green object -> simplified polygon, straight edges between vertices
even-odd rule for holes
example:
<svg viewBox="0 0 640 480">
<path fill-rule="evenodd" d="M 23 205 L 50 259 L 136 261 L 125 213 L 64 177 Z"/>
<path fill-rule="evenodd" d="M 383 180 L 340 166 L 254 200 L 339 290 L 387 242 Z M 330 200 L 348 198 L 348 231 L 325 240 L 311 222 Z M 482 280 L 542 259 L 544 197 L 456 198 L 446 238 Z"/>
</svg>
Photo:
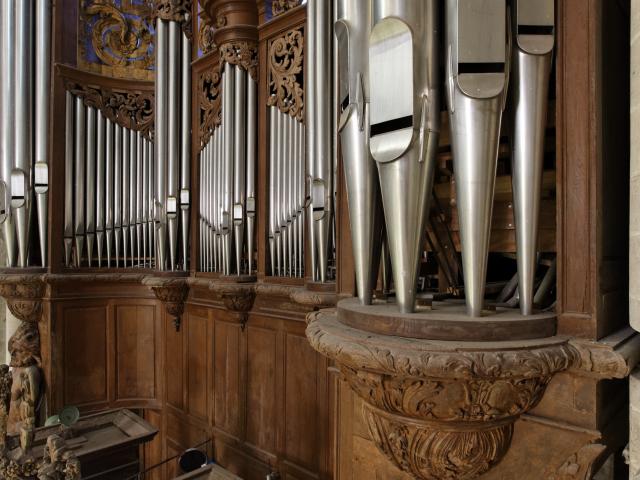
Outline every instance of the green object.
<svg viewBox="0 0 640 480">
<path fill-rule="evenodd" d="M 61 424 L 59 415 L 54 415 L 49 417 L 48 417 L 45 422 L 45 426 L 49 426 Z"/>
<path fill-rule="evenodd" d="M 58 415 L 59 419 L 59 423 L 69 427 L 76 423 L 79 419 L 80 415 L 78 408 L 74 406 L 67 406 Z"/>
</svg>

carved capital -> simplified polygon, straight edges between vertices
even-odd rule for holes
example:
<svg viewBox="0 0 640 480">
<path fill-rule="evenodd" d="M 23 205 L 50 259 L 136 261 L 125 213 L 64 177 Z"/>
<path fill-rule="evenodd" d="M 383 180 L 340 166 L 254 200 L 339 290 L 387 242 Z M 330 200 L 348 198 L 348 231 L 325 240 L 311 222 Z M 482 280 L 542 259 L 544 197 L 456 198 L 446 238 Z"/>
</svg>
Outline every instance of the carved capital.
<svg viewBox="0 0 640 480">
<path fill-rule="evenodd" d="M 601 379 L 626 378 L 639 362 L 640 358 L 640 334 L 629 326 L 619 331 L 598 341 L 574 338 L 570 341 L 570 345 L 574 348 L 578 357 L 572 369 L 578 374 L 594 377 Z"/>
<path fill-rule="evenodd" d="M 210 289 L 218 294 L 222 300 L 227 310 L 235 313 L 238 320 L 243 327 L 247 323 L 249 313 L 253 307 L 256 296 L 256 289 L 254 284 L 244 284 L 221 282 L 215 282 L 210 285 Z"/>
<path fill-rule="evenodd" d="M 167 313 L 174 318 L 174 323 L 178 331 L 180 327 L 182 314 L 184 313 L 185 302 L 189 292 L 189 286 L 187 278 L 174 278 L 148 277 L 143 280 L 143 283 L 152 289 L 157 299 L 162 302 Z"/>
<path fill-rule="evenodd" d="M 549 337 L 544 339 L 503 342 L 450 342 L 388 336 L 354 329 L 339 322 L 335 310 L 323 310 L 308 315 L 307 337 L 314 349 L 334 360 L 348 384 L 365 402 L 364 416 L 372 437 L 379 449 L 399 467 L 419 479 L 471 479 L 481 475 L 502 459 L 509 448 L 514 421 L 540 401 L 553 375 L 574 365 L 579 360 L 576 351 L 565 338 Z"/>
<path fill-rule="evenodd" d="M 257 43 L 249 41 L 229 41 L 220 46 L 220 56 L 221 62 L 239 66 L 248 71 L 253 80 L 257 82 L 258 78 L 257 73 L 258 62 Z"/>
<path fill-rule="evenodd" d="M 270 41 L 269 46 L 267 64 L 269 95 L 267 102 L 269 106 L 277 106 L 283 113 L 287 113 L 302 123 L 304 119 L 304 84 L 303 75 L 304 53 L 304 37 L 301 29 L 295 29 L 287 32 L 283 35 Z"/>
<path fill-rule="evenodd" d="M 36 323 L 40 320 L 42 313 L 42 299 L 45 293 L 45 284 L 41 275 L 2 275 L 0 278 L 0 294 L 6 301 L 8 307 L 12 314 L 22 321 Z"/>
</svg>

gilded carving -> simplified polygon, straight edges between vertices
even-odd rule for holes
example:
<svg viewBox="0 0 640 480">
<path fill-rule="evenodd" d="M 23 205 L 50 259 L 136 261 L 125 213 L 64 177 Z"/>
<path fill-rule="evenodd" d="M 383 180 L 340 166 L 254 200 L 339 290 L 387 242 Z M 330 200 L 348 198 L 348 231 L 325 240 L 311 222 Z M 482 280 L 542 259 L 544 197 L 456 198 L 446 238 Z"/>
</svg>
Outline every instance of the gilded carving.
<svg viewBox="0 0 640 480">
<path fill-rule="evenodd" d="M 152 9 L 147 3 L 130 1 L 116 2 L 112 0 L 83 0 L 80 11 L 80 20 L 82 24 L 79 53 L 79 63 L 83 68 L 119 77 L 142 78 L 149 79 L 153 77 L 154 56 L 153 52 Z M 107 72 L 103 66 L 108 67 Z"/>
<path fill-rule="evenodd" d="M 126 91 L 112 89 L 100 86 L 91 86 L 83 85 L 71 80 L 66 80 L 66 89 L 83 100 L 86 105 L 97 108 L 109 119 L 123 127 L 140 132 L 146 138 L 153 139 L 154 116 L 154 92 L 135 90 Z"/>
<path fill-rule="evenodd" d="M 198 79 L 198 100 L 200 115 L 199 134 L 201 148 L 205 146 L 213 132 L 221 123 L 221 76 L 219 63 L 201 73 Z"/>
<path fill-rule="evenodd" d="M 272 16 L 275 17 L 284 13 L 300 5 L 301 1 L 299 0 L 272 0 Z"/>
<path fill-rule="evenodd" d="M 475 430 L 444 430 L 428 423 L 407 421 L 379 412 L 364 404 L 363 415 L 374 443 L 390 460 L 403 470 L 417 478 L 425 480 L 466 480 L 476 478 L 487 471 L 505 456 L 510 444 L 513 430 L 513 424 L 496 425 L 491 428 Z"/>
<path fill-rule="evenodd" d="M 287 32 L 282 36 L 272 40 L 269 44 L 267 65 L 269 92 L 268 105 L 278 107 L 283 113 L 287 113 L 299 121 L 304 122 L 304 91 L 303 87 L 304 37 L 301 29 L 297 29 Z"/>
<path fill-rule="evenodd" d="M 219 47 L 221 62 L 239 66 L 247 70 L 254 81 L 258 81 L 257 73 L 258 59 L 257 46 L 254 42 L 240 41 L 229 41 Z"/>
</svg>

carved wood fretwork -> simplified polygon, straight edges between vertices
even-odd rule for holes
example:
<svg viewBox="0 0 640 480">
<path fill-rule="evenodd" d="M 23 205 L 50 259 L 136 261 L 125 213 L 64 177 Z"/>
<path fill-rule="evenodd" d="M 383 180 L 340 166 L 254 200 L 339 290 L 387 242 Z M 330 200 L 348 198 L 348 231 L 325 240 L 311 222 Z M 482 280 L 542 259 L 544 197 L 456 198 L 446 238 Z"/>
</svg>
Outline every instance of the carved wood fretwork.
<svg viewBox="0 0 640 480">
<path fill-rule="evenodd" d="M 109 119 L 123 127 L 136 131 L 140 131 L 143 136 L 149 139 L 153 139 L 154 120 L 154 106 L 155 102 L 152 82 L 139 82 L 115 80 L 93 74 L 84 73 L 66 66 L 58 65 L 58 72 L 63 77 L 66 90 L 83 99 L 84 103 L 99 110 Z M 141 87 L 136 89 L 136 82 Z"/>
<path fill-rule="evenodd" d="M 213 132 L 221 123 L 221 75 L 219 63 L 200 73 L 198 80 L 198 93 L 199 115 L 200 119 L 199 126 L 199 144 L 201 148 L 205 146 Z"/>
<path fill-rule="evenodd" d="M 199 22 L 198 33 L 198 44 L 199 48 L 202 52 L 204 56 L 205 55 L 217 49 L 214 37 L 215 27 L 214 27 L 204 11 L 200 13 L 201 17 Z"/>
<path fill-rule="evenodd" d="M 154 37 L 151 31 L 153 9 L 145 3 L 128 2 L 119 4 L 111 0 L 83 0 L 79 14 L 81 23 L 78 57 L 79 65 L 84 69 L 120 77 L 152 79 L 153 75 L 152 68 L 155 62 L 153 52 Z M 97 59 L 93 58 L 88 49 L 92 49 Z"/>
<path fill-rule="evenodd" d="M 304 91 L 303 87 L 304 39 L 303 30 L 299 28 L 290 31 L 270 41 L 269 46 L 267 64 L 267 74 L 269 89 L 268 105 L 278 107 L 283 113 L 287 113 L 302 123 L 304 119 Z"/>
<path fill-rule="evenodd" d="M 301 4 L 301 0 L 272 0 L 272 16 L 275 17 L 284 13 L 296 7 Z"/>
<path fill-rule="evenodd" d="M 248 71 L 254 81 L 258 81 L 257 72 L 258 62 L 257 45 L 255 42 L 241 41 L 229 41 L 220 46 L 220 56 L 221 62 L 223 62 L 241 67 Z"/>
</svg>

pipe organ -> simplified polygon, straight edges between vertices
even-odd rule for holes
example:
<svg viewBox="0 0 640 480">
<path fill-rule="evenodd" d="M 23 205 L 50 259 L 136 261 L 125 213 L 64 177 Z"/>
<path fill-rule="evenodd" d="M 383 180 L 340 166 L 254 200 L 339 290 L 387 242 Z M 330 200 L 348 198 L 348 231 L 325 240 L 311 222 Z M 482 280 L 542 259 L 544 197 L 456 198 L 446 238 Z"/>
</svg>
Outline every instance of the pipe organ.
<svg viewBox="0 0 640 480">
<path fill-rule="evenodd" d="M 48 256 L 47 243 L 48 196 L 49 174 L 49 136 L 51 41 L 51 0 L 24 1 L 8 0 L 1 3 L 0 74 L 1 91 L 0 106 L 0 217 L 7 253 L 7 263 L 8 267 L 46 266 Z"/>
</svg>

